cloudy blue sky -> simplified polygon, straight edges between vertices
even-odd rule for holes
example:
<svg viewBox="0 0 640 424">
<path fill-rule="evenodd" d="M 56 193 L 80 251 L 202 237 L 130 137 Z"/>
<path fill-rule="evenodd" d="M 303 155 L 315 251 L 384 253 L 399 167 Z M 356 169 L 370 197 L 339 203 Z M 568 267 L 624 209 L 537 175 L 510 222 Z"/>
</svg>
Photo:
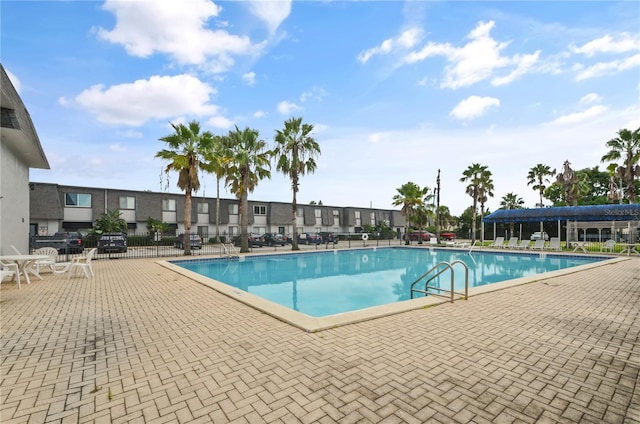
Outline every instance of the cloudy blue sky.
<svg viewBox="0 0 640 424">
<path fill-rule="evenodd" d="M 527 170 L 540 162 L 558 169 L 567 158 L 575 169 L 599 165 L 607 142 L 619 129 L 640 127 L 640 3 L 633 1 L 501 2 L 423 1 L 250 1 L 214 2 L 206 0 L 156 1 L 1 1 L 1 59 L 32 117 L 52 169 L 31 171 L 31 181 L 140 190 L 164 191 L 163 163 L 153 155 L 164 146 L 157 138 L 171 134 L 170 122 L 200 121 L 204 128 L 221 135 L 236 126 L 256 128 L 268 143 L 287 118 L 301 116 L 315 127 L 314 134 L 322 149 L 316 173 L 304 177 L 298 198 L 301 203 L 321 200 L 328 205 L 390 208 L 396 189 L 408 181 L 434 188 L 438 169 L 442 169 L 442 202 L 458 215 L 472 203 L 459 180 L 463 171 L 474 161 L 488 166 L 493 173 L 496 191 L 488 206 L 497 210 L 501 196 L 514 191 L 532 208 L 538 197 L 526 183 Z M 291 201 L 290 183 L 273 169 L 272 180 L 261 182 L 249 199 Z M 215 179 L 205 176 L 204 195 L 215 196 Z M 169 191 L 178 192 L 173 174 L 169 180 Z"/>
</svg>

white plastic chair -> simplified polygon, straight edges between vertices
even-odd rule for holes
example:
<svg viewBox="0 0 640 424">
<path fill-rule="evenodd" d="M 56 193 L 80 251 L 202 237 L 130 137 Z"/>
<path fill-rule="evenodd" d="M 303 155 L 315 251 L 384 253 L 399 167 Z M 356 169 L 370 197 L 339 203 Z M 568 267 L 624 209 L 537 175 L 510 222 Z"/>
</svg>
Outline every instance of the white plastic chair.
<svg viewBox="0 0 640 424">
<path fill-rule="evenodd" d="M 561 242 L 559 237 L 553 237 L 550 239 L 549 246 L 549 250 L 554 250 L 558 251 L 562 250 L 561 247 Z"/>
<path fill-rule="evenodd" d="M 544 250 L 546 241 L 545 241 L 543 237 L 542 239 L 537 239 L 532 246 L 529 247 L 529 249 L 534 250 Z"/>
<path fill-rule="evenodd" d="M 504 247 L 504 243 L 505 237 L 499 236 L 501 237 L 496 237 L 496 238 L 493 244 L 492 244 L 488 247 L 497 248 L 502 248 Z"/>
<path fill-rule="evenodd" d="M 69 265 L 68 272 L 68 278 L 70 278 L 76 269 L 81 269 L 84 273 L 87 278 L 91 278 L 94 274 L 92 267 L 91 261 L 97 250 L 96 248 L 92 248 L 87 254 L 79 257 L 73 258 Z"/>
<path fill-rule="evenodd" d="M 606 241 L 605 242 L 601 247 L 601 252 L 609 251 L 609 252 L 613 253 L 615 247 L 616 241 L 612 239 Z"/>
<path fill-rule="evenodd" d="M 8 263 L 0 262 L 0 284 L 4 279 L 4 278 L 9 276 L 13 276 L 13 280 L 16 281 L 19 289 L 21 288 L 20 275 L 19 266 L 15 263 Z"/>
<path fill-rule="evenodd" d="M 508 242 L 505 246 L 505 248 L 517 248 L 518 246 L 518 237 L 516 237 L 512 236 L 509 240 Z"/>
<path fill-rule="evenodd" d="M 33 254 L 41 255 L 45 255 L 49 256 L 49 258 L 36 261 L 35 265 L 37 274 L 39 274 L 42 267 L 49 267 L 53 273 L 55 271 L 58 257 L 58 249 L 51 247 L 44 247 L 34 250 Z"/>
</svg>

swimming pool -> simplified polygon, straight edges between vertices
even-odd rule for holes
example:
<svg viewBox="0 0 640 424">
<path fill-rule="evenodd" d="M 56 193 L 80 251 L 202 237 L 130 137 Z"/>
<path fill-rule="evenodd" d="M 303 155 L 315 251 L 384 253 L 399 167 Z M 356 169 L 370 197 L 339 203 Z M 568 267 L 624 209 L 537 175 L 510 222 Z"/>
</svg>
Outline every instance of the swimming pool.
<svg viewBox="0 0 640 424">
<path fill-rule="evenodd" d="M 173 264 L 312 317 L 324 317 L 409 300 L 411 283 L 439 262 L 461 260 L 469 267 L 469 288 L 478 287 L 529 276 L 537 275 L 601 261 L 607 258 L 591 256 L 554 255 L 547 253 L 526 254 L 511 252 L 474 252 L 470 254 L 465 250 L 390 247 L 386 248 L 350 250 L 335 250 L 307 253 L 249 256 L 238 259 L 205 259 L 172 261 Z M 464 290 L 464 272 L 455 271 L 455 291 Z M 445 273 L 434 281 L 444 288 L 450 287 L 450 273 Z"/>
</svg>

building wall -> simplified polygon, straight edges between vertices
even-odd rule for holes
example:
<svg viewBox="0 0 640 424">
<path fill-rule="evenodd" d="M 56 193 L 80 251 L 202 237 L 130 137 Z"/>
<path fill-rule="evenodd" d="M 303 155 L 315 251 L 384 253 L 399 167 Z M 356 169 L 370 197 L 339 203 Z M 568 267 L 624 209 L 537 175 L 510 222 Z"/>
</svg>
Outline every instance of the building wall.
<svg viewBox="0 0 640 424">
<path fill-rule="evenodd" d="M 25 254 L 28 250 L 29 242 L 29 170 L 13 152 L 2 142 L 0 148 L 0 240 L 0 254 L 7 255 L 15 253 L 11 247 L 13 245 Z"/>
<path fill-rule="evenodd" d="M 119 209 L 121 197 L 134 197 L 135 210 L 123 210 L 121 216 L 128 222 L 130 233 L 145 233 L 147 218 L 160 219 L 170 225 L 178 235 L 184 231 L 184 195 L 176 193 L 147 192 L 58 185 L 42 183 L 32 183 L 35 189 L 31 193 L 31 224 L 48 230 L 49 235 L 59 230 L 78 230 L 85 233 L 91 229 L 95 220 L 100 218 L 105 211 Z M 320 205 L 297 205 L 303 216 L 297 218 L 297 226 L 304 232 L 328 231 L 337 232 L 353 232 L 355 223 L 355 210 L 360 212 L 362 225 L 369 223 L 372 211 L 378 219 L 386 218 L 391 221 L 397 211 L 350 208 Z M 287 236 L 293 233 L 291 218 L 292 211 L 290 203 L 274 202 L 267 202 L 252 200 L 249 204 L 249 232 L 279 232 L 282 228 Z M 216 234 L 216 199 L 193 196 L 192 202 L 191 231 L 210 238 Z M 239 234 L 239 215 L 231 212 L 239 206 L 238 199 L 220 199 L 220 235 Z M 66 193 L 91 194 L 91 207 L 64 207 Z M 174 199 L 177 209 L 173 212 L 162 211 L 163 200 Z M 208 213 L 197 213 L 197 203 L 208 203 Z M 266 215 L 254 214 L 254 206 L 266 207 Z M 338 211 L 338 226 L 334 222 L 334 211 Z M 316 217 L 316 210 L 320 210 L 320 217 Z"/>
</svg>

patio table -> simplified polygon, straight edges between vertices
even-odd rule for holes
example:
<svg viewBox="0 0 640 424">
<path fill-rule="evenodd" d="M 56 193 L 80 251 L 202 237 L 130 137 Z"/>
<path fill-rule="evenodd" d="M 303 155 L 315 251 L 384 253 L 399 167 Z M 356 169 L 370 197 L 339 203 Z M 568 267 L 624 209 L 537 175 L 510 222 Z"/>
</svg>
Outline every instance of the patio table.
<svg viewBox="0 0 640 424">
<path fill-rule="evenodd" d="M 20 271 L 25 277 L 27 284 L 30 284 L 30 279 L 28 274 L 30 273 L 42 280 L 42 278 L 35 267 L 33 266 L 36 261 L 46 259 L 50 257 L 47 255 L 28 255 L 24 254 L 22 255 L 8 255 L 0 256 L 0 261 L 8 262 L 12 262 L 18 264 Z"/>
<path fill-rule="evenodd" d="M 628 257 L 632 253 L 640 255 L 640 253 L 637 249 L 638 247 L 637 243 L 619 243 L 625 248 L 619 253 L 623 254 L 626 252 Z"/>
<path fill-rule="evenodd" d="M 576 251 L 580 250 L 585 253 L 587 253 L 586 246 L 587 246 L 589 242 L 582 241 L 579 241 L 575 242 L 571 242 L 570 244 L 574 246 L 573 252 L 578 252 Z"/>
</svg>

